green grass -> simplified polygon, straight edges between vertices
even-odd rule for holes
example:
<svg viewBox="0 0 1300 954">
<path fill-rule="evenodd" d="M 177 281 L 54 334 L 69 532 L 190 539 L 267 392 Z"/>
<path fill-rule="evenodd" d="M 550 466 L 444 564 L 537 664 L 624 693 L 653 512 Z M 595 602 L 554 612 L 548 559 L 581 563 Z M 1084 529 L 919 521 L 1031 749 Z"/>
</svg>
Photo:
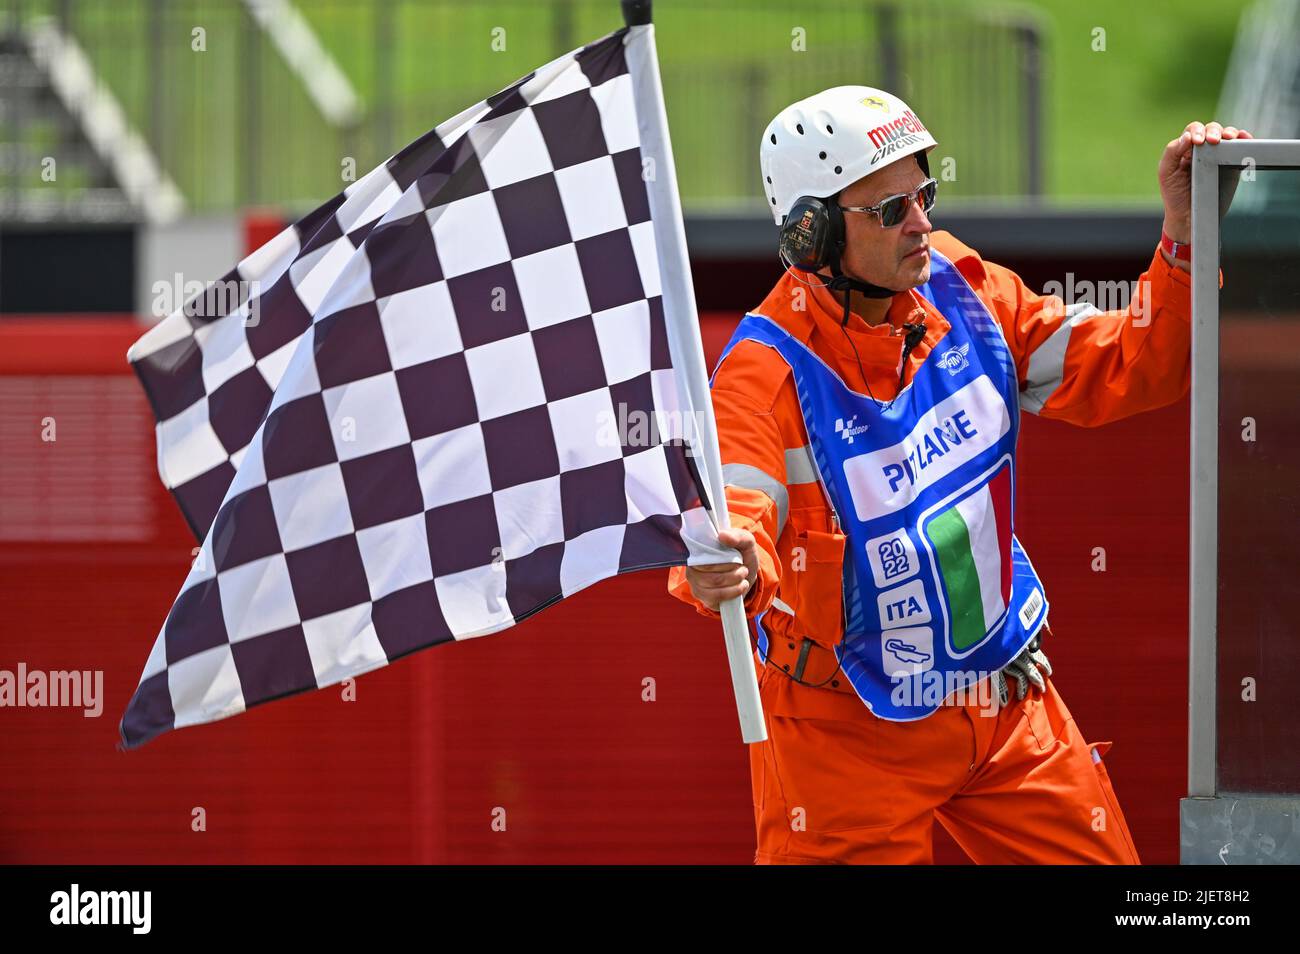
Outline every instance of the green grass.
<svg viewBox="0 0 1300 954">
<path fill-rule="evenodd" d="M 161 135 L 160 158 L 196 208 L 219 208 L 261 202 L 310 207 L 341 189 L 340 160 L 353 155 L 361 173 L 431 127 L 575 45 L 598 37 L 621 24 L 616 0 L 574 0 L 567 21 L 545 0 L 470 2 L 395 0 L 388 44 L 368 0 L 296 0 L 367 105 L 366 121 L 352 134 L 329 129 L 266 41 L 257 38 L 235 0 L 168 0 L 163 28 L 151 34 L 147 15 L 153 0 L 78 1 L 73 27 L 137 128 Z M 957 161 L 957 181 L 945 184 L 945 199 L 1019 195 L 1024 189 L 1023 145 L 1016 117 L 1023 92 L 1014 46 L 995 25 L 1007 11 L 1041 24 L 1046 193 L 1057 202 L 1155 202 L 1155 168 L 1161 149 L 1189 120 L 1213 117 L 1237 20 L 1247 0 L 1039 0 L 1008 5 L 972 0 L 900 2 L 896 47 L 902 71 L 895 91 L 909 101 L 941 142 L 936 154 Z M 783 105 L 830 85 L 885 83 L 877 9 L 846 0 L 660 0 L 656 5 L 658 45 L 681 188 L 687 204 L 761 202 L 756 143 L 763 126 Z M 190 50 L 190 30 L 197 25 L 207 29 L 207 52 Z M 1094 27 L 1106 30 L 1106 51 L 1092 50 Z M 54 9 L 53 0 L 26 0 L 25 10 Z M 791 49 L 794 29 L 804 30 L 806 50 Z M 504 28 L 505 50 L 493 50 L 494 28 Z"/>
<path fill-rule="evenodd" d="M 1070 201 L 1106 199 L 1158 199 L 1155 171 L 1163 147 L 1191 121 L 1232 120 L 1214 115 L 1239 16 L 1248 4 L 1243 0 L 1040 0 L 1034 4 L 1048 28 L 1048 187 L 1053 198 Z M 1106 52 L 1093 52 L 1093 29 L 1105 29 Z"/>
<path fill-rule="evenodd" d="M 1043 27 L 1045 185 L 1048 196 L 1064 202 L 1147 201 L 1156 198 L 1155 167 L 1164 145 L 1192 119 L 1212 119 L 1238 20 L 1247 0 L 1032 0 L 999 8 L 1025 12 Z M 841 83 L 880 83 L 874 23 L 863 7 L 754 1 L 747 3 L 658 3 L 658 45 L 683 194 L 689 199 L 753 195 L 757 187 L 757 133 L 781 106 L 820 88 Z M 393 59 L 407 65 L 397 82 L 408 121 L 400 126 L 402 142 L 424 131 L 409 120 L 411 107 L 426 101 L 428 121 L 509 81 L 558 52 L 547 6 L 539 3 L 525 7 L 405 11 L 400 41 L 427 51 L 428 70 L 410 69 L 421 58 L 399 48 Z M 980 26 L 954 22 L 936 6 L 903 4 L 919 13 L 902 21 L 904 68 L 916 107 L 942 144 L 937 153 L 959 156 L 958 180 L 944 190 L 950 195 L 1020 191 L 990 170 L 966 190 L 962 166 L 982 171 L 983 153 L 1021 144 L 989 142 L 989 98 L 1013 99 L 1018 94 L 1013 77 L 964 65 L 978 55 Z M 302 7 L 369 99 L 374 93 L 373 47 L 353 42 L 357 15 L 341 11 L 333 0 L 299 0 Z M 577 5 L 573 32 L 580 42 L 618 26 L 613 1 Z M 439 62 L 455 63 L 459 81 L 430 88 Z M 490 26 L 505 25 L 508 41 L 506 52 L 488 52 Z M 985 0 L 958 0 L 954 7 L 992 18 Z M 791 50 L 791 30 L 800 25 L 807 32 L 806 52 Z M 1105 30 L 1105 51 L 1093 50 L 1097 28 Z M 966 93 L 973 78 L 985 85 Z"/>
</svg>

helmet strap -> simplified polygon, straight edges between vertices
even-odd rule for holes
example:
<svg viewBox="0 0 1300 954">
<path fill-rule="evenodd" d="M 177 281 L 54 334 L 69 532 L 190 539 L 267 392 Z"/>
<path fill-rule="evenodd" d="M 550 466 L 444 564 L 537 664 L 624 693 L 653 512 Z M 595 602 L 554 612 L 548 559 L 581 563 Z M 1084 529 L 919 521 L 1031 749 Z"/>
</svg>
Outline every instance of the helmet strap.
<svg viewBox="0 0 1300 954">
<path fill-rule="evenodd" d="M 866 297 L 876 299 L 891 298 L 899 292 L 853 278 L 843 273 L 840 264 L 840 257 L 837 250 L 831 257 L 830 266 L 833 277 L 825 286 L 835 292 L 844 291 L 844 309 L 841 324 L 846 326 L 850 312 L 851 292 L 858 291 Z"/>
</svg>

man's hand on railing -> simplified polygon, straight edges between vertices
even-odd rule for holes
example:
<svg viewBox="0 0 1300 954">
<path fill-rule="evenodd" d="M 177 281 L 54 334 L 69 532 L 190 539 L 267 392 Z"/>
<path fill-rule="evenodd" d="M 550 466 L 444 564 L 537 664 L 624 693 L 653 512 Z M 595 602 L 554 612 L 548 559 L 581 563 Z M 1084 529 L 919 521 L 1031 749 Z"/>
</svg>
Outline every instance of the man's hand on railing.
<svg viewBox="0 0 1300 954">
<path fill-rule="evenodd" d="M 1191 163 L 1194 145 L 1216 144 L 1222 141 L 1254 138 L 1248 131 L 1231 126 L 1223 126 L 1214 120 L 1208 124 L 1194 121 L 1188 123 L 1181 135 L 1167 144 L 1158 166 L 1158 179 L 1164 210 L 1164 232 L 1175 242 L 1181 245 L 1191 245 Z M 1165 252 L 1165 258 L 1173 265 L 1186 268 L 1185 264 L 1175 260 Z"/>
</svg>

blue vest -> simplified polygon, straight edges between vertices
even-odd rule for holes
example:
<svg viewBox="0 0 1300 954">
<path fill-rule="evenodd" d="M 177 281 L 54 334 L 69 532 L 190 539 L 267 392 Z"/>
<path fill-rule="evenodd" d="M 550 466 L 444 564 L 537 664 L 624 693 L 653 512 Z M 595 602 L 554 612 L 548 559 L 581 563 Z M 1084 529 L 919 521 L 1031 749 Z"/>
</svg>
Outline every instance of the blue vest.
<svg viewBox="0 0 1300 954">
<path fill-rule="evenodd" d="M 775 349 L 791 369 L 819 480 L 846 539 L 843 573 L 844 636 L 835 649 L 842 670 L 871 712 L 890 721 L 912 721 L 932 714 L 947 697 L 1001 669 L 1021 652 L 1046 619 L 1048 605 L 1039 579 L 1014 534 L 1015 453 L 1019 427 L 1019 391 L 1014 362 L 995 319 L 952 263 L 932 248 L 931 280 L 916 289 L 944 315 L 951 327 L 888 409 L 851 389 L 819 357 L 770 318 L 750 313 L 741 322 L 718 363 L 743 339 Z M 756 621 L 760 657 L 768 657 L 763 613 Z"/>
</svg>

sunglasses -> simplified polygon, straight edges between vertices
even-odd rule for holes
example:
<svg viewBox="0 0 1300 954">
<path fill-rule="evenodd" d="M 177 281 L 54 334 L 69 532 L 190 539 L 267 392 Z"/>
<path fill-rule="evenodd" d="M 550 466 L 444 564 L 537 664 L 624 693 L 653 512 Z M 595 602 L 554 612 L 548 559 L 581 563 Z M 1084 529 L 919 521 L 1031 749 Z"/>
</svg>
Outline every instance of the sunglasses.
<svg viewBox="0 0 1300 954">
<path fill-rule="evenodd" d="M 937 180 L 929 177 L 915 191 L 891 196 L 870 207 L 854 207 L 838 206 L 842 211 L 876 214 L 883 228 L 891 228 L 900 225 L 906 217 L 913 201 L 920 201 L 924 212 L 929 213 L 934 207 L 937 188 Z"/>
</svg>

